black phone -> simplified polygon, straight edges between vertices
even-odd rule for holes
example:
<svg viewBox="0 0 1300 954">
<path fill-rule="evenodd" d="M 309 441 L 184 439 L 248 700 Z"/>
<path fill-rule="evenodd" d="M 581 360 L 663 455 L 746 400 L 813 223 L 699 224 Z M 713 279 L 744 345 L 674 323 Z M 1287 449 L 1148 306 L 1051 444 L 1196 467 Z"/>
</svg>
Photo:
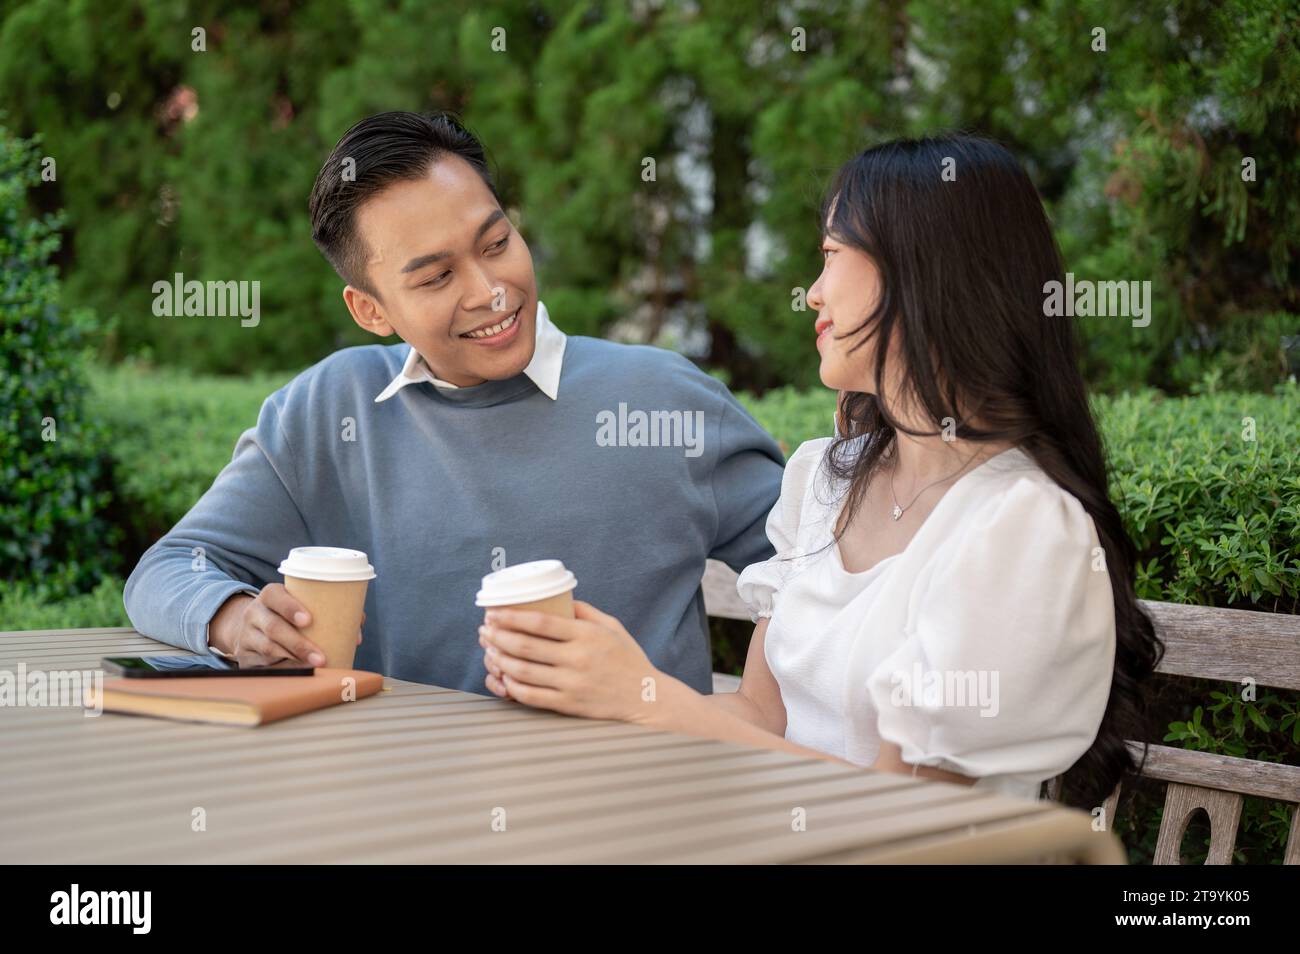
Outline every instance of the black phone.
<svg viewBox="0 0 1300 954">
<path fill-rule="evenodd" d="M 105 668 L 127 678 L 160 678 L 234 676 L 312 676 L 315 669 L 296 660 L 283 660 L 265 666 L 241 668 L 232 660 L 228 660 L 214 654 L 195 655 L 161 655 L 145 657 L 104 657 L 102 661 Z"/>
</svg>

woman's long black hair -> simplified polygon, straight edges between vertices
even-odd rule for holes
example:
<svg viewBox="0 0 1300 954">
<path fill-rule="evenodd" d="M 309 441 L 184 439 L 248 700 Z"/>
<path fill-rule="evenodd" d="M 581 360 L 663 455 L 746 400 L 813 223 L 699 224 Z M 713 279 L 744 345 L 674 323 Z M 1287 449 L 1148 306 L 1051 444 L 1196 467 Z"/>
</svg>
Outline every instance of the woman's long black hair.
<svg viewBox="0 0 1300 954">
<path fill-rule="evenodd" d="M 1064 280 L 1062 260 L 1042 204 L 1028 175 L 1004 146 L 975 136 L 948 135 L 914 140 L 896 140 L 865 151 L 841 167 L 822 205 L 821 223 L 834 240 L 867 254 L 880 272 L 880 298 L 849 338 L 860 337 L 851 350 L 875 339 L 875 381 L 883 381 L 891 342 L 897 337 L 903 400 L 936 424 L 931 432 L 905 428 L 877 394 L 842 391 L 838 405 L 839 433 L 828 449 L 828 470 L 848 494 L 836 541 L 850 524 L 874 472 L 893 447 L 896 433 L 939 435 L 946 417 L 956 422 L 957 440 L 1009 442 L 1024 451 L 1061 487 L 1077 498 L 1095 523 L 1115 597 L 1116 651 L 1110 694 L 1097 738 L 1064 776 L 1062 801 L 1086 809 L 1100 806 L 1134 764 L 1125 739 L 1142 740 L 1144 762 L 1148 729 L 1142 687 L 1164 652 L 1150 620 L 1137 604 L 1134 586 L 1135 549 L 1109 496 L 1105 455 L 1079 367 L 1072 319 L 1044 315 L 1045 283 Z"/>
</svg>

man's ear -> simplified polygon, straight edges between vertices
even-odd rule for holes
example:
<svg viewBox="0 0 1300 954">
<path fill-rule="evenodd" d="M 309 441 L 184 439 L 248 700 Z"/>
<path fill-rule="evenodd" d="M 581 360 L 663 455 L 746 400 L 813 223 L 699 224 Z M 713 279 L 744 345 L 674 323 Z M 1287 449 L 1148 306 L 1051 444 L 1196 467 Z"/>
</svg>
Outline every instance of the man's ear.
<svg viewBox="0 0 1300 954">
<path fill-rule="evenodd" d="M 396 333 L 388 321 L 381 306 L 372 295 L 349 284 L 343 290 L 342 295 L 350 313 L 356 323 L 363 329 L 378 336 L 385 337 Z"/>
</svg>

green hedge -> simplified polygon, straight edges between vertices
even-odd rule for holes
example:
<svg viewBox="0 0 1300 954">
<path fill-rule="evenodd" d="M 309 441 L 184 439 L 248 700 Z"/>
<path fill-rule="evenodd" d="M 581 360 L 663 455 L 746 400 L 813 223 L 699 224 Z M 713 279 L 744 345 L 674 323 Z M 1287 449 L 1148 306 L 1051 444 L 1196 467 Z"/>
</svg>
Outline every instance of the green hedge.
<svg viewBox="0 0 1300 954">
<path fill-rule="evenodd" d="M 294 373 L 260 374 L 242 378 L 211 376 L 197 377 L 175 369 L 154 369 L 142 364 L 128 362 L 112 368 L 96 367 L 89 377 L 98 412 L 112 436 L 117 497 L 114 507 L 114 519 L 128 533 L 128 550 L 138 551 L 160 537 L 195 503 L 230 459 L 238 436 L 255 424 L 262 401 L 291 378 Z"/>
<path fill-rule="evenodd" d="M 114 574 L 102 578 L 90 592 L 51 602 L 45 592 L 29 584 L 16 584 L 6 587 L 0 594 L 0 631 L 111 627 L 130 626 L 122 600 L 124 580 Z"/>
<path fill-rule="evenodd" d="M 115 531 L 100 514 L 109 498 L 105 437 L 87 417 L 84 375 L 89 363 L 89 336 L 95 328 L 90 312 L 61 309 L 59 280 L 52 260 L 60 245 L 59 216 L 34 217 L 27 212 L 27 194 L 41 185 L 38 142 L 16 138 L 0 124 L 0 584 L 37 583 L 50 599 L 64 598 L 92 587 L 96 580 L 115 570 Z"/>
</svg>

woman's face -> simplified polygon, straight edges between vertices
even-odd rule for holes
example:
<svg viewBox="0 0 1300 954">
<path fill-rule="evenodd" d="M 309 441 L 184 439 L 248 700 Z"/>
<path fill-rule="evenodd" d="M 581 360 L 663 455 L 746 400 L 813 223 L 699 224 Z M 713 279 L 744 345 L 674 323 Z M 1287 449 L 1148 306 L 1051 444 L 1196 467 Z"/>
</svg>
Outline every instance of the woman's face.
<svg viewBox="0 0 1300 954">
<path fill-rule="evenodd" d="M 808 304 L 817 312 L 815 327 L 817 348 L 820 355 L 820 376 L 824 386 L 839 391 L 877 393 L 874 370 L 876 355 L 875 338 L 867 338 L 868 332 L 852 334 L 875 308 L 880 292 L 880 276 L 877 268 L 866 254 L 835 239 L 828 229 L 822 244 L 823 270 L 807 295 Z M 850 353 L 850 348 L 859 341 L 864 343 Z"/>
</svg>

